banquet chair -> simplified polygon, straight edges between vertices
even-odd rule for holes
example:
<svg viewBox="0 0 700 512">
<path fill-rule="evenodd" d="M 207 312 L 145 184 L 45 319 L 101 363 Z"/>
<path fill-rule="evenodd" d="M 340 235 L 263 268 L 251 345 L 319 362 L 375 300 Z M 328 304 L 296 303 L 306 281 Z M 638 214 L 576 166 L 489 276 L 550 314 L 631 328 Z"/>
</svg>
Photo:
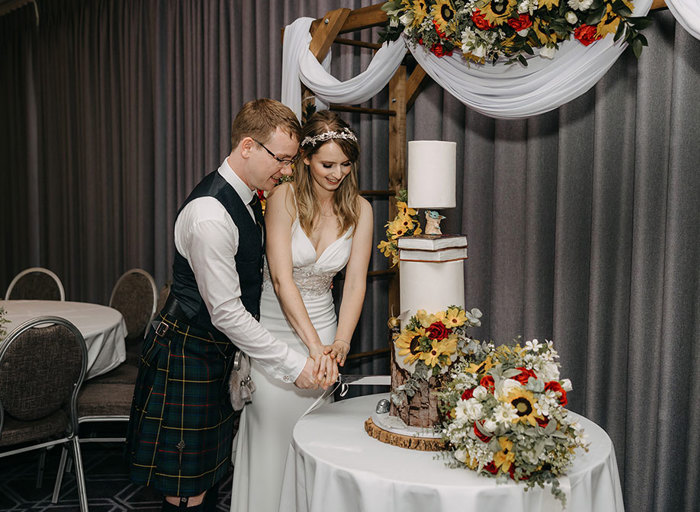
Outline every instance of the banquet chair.
<svg viewBox="0 0 700 512">
<path fill-rule="evenodd" d="M 10 283 L 5 294 L 5 300 L 54 300 L 65 301 L 65 293 L 63 285 L 59 277 L 51 271 L 42 267 L 32 267 L 19 272 Z"/>
<path fill-rule="evenodd" d="M 69 446 L 72 452 L 81 512 L 87 512 L 88 508 L 81 452 L 79 442 L 77 416 L 77 397 L 86 374 L 87 358 L 87 349 L 82 335 L 72 323 L 60 317 L 39 317 L 24 323 L 12 331 L 0 345 L 0 458 L 59 445 L 64 448 L 59 465 L 59 474 L 64 470 Z M 53 492 L 54 504 L 57 500 L 61 484 L 57 477 Z"/>
</svg>

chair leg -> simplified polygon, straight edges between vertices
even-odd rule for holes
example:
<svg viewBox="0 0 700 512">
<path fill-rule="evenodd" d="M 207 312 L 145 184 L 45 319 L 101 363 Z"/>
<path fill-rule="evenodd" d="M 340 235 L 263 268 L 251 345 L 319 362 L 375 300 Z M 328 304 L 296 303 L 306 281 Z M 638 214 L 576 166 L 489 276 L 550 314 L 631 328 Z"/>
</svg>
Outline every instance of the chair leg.
<svg viewBox="0 0 700 512">
<path fill-rule="evenodd" d="M 39 489 L 43 486 L 43 477 L 45 468 L 47 449 L 46 449 L 42 449 L 40 454 L 37 472 L 36 488 Z"/>
<path fill-rule="evenodd" d="M 52 503 L 54 504 L 58 503 L 59 496 L 63 478 L 65 473 L 68 450 L 65 443 L 62 448 L 61 456 L 58 469 L 52 497 Z"/>
<path fill-rule="evenodd" d="M 74 436 L 71 440 L 73 451 L 73 457 L 75 465 L 75 474 L 79 496 L 80 508 L 81 512 L 88 512 L 88 501 L 86 492 L 85 479 L 82 461 L 81 451 L 78 437 Z"/>
</svg>

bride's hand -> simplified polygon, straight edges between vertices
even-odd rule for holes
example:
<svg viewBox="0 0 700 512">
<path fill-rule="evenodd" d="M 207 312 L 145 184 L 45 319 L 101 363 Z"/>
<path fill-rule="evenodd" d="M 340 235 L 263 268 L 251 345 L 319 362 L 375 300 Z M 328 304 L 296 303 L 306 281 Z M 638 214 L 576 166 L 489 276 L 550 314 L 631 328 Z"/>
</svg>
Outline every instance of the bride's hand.
<svg viewBox="0 0 700 512">
<path fill-rule="evenodd" d="M 331 386 L 338 378 L 338 369 L 336 361 L 326 354 L 325 353 L 326 346 L 320 345 L 309 350 L 309 355 L 314 361 L 314 374 L 316 378 L 316 382 L 325 389 Z"/>
<path fill-rule="evenodd" d="M 350 349 L 350 343 L 344 340 L 336 339 L 333 344 L 325 347 L 324 353 L 330 356 L 334 360 L 342 367 L 344 366 L 348 353 Z"/>
</svg>

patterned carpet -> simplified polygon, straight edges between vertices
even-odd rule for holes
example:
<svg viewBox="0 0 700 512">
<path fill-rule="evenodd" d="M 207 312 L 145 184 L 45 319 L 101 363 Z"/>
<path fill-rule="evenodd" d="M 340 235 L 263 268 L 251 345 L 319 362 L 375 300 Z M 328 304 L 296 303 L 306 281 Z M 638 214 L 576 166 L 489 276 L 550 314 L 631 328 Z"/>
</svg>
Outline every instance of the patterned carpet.
<svg viewBox="0 0 700 512">
<path fill-rule="evenodd" d="M 40 451 L 30 452 L 0 459 L 0 511 L 59 511 L 66 512 L 79 511 L 78 496 L 73 472 L 65 475 L 58 504 L 51 504 L 51 498 L 60 456 L 60 448 L 53 448 L 47 454 L 42 488 L 36 489 L 37 471 Z M 90 512 L 117 512 L 134 510 L 145 511 L 160 511 L 161 498 L 152 490 L 134 485 L 128 480 L 123 455 L 123 444 L 84 443 L 82 449 Z M 221 487 L 219 509 L 223 512 L 229 510 L 231 491 L 231 473 L 222 483 Z"/>
</svg>

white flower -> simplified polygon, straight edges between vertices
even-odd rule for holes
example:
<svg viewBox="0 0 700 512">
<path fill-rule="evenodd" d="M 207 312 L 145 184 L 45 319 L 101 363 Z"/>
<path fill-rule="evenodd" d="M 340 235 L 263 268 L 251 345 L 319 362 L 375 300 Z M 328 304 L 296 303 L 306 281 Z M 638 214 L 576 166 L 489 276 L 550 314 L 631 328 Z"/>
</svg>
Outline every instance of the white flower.
<svg viewBox="0 0 700 512">
<path fill-rule="evenodd" d="M 556 48 L 554 47 L 550 47 L 546 46 L 541 48 L 539 53 L 540 57 L 551 59 L 553 59 L 556 53 Z"/>
<path fill-rule="evenodd" d="M 473 393 L 473 397 L 480 401 L 482 401 L 487 398 L 489 394 L 487 390 L 483 386 L 479 385 L 474 389 Z"/>
<path fill-rule="evenodd" d="M 518 12 L 522 14 L 523 13 L 529 13 L 531 16 L 536 9 L 537 9 L 538 5 L 538 0 L 522 0 L 518 5 Z"/>
<path fill-rule="evenodd" d="M 502 424 L 506 424 L 510 423 L 517 418 L 517 413 L 514 407 L 509 403 L 500 403 L 493 411 L 493 419 L 498 423 Z"/>
<path fill-rule="evenodd" d="M 522 37 L 525 37 L 528 33 L 530 29 L 528 28 L 518 31 L 517 32 L 518 35 Z"/>
<path fill-rule="evenodd" d="M 572 390 L 572 385 L 570 379 L 564 379 L 561 381 L 561 385 L 565 392 L 566 390 L 567 394 L 569 392 Z"/>
<path fill-rule="evenodd" d="M 470 52 L 474 57 L 479 58 L 483 58 L 486 54 L 486 47 L 482 45 L 478 45 Z M 469 318 L 469 313 L 467 313 L 467 317 Z"/>
<path fill-rule="evenodd" d="M 404 26 L 408 26 L 413 20 L 413 13 L 409 11 L 408 11 L 403 15 L 399 18 L 399 19 Z"/>
<path fill-rule="evenodd" d="M 495 432 L 498 426 L 497 422 L 491 419 L 485 419 L 482 425 L 483 429 L 489 432 Z"/>
<path fill-rule="evenodd" d="M 454 452 L 453 456 L 459 461 L 463 463 L 466 463 L 467 459 L 467 451 L 464 449 L 459 449 Z"/>
<path fill-rule="evenodd" d="M 568 0 L 567 3 L 572 9 L 575 9 L 581 11 L 588 10 L 591 5 L 593 1 L 594 0 Z"/>
<path fill-rule="evenodd" d="M 467 48 L 471 48 L 476 46 L 476 33 L 471 29 L 467 27 L 462 33 L 461 36 L 462 45 Z"/>
<path fill-rule="evenodd" d="M 517 381 L 513 379 L 504 379 L 500 384 L 495 391 L 495 396 L 499 399 L 507 396 L 514 390 L 522 388 L 521 384 Z"/>
<path fill-rule="evenodd" d="M 572 11 L 568 11 L 565 16 L 566 20 L 569 24 L 574 25 L 577 23 L 578 19 L 577 15 Z"/>
<path fill-rule="evenodd" d="M 558 368 L 556 364 L 552 362 L 546 362 L 539 365 L 537 372 L 539 377 L 546 382 L 553 380 L 558 380 L 559 376 Z"/>
<path fill-rule="evenodd" d="M 537 339 L 534 339 L 530 341 L 526 341 L 525 345 L 525 349 L 526 351 L 537 352 L 542 345 L 541 345 Z"/>
<path fill-rule="evenodd" d="M 469 421 L 475 421 L 482 418 L 483 414 L 483 406 L 476 398 L 471 398 L 466 401 L 465 409 L 465 413 Z"/>
</svg>

